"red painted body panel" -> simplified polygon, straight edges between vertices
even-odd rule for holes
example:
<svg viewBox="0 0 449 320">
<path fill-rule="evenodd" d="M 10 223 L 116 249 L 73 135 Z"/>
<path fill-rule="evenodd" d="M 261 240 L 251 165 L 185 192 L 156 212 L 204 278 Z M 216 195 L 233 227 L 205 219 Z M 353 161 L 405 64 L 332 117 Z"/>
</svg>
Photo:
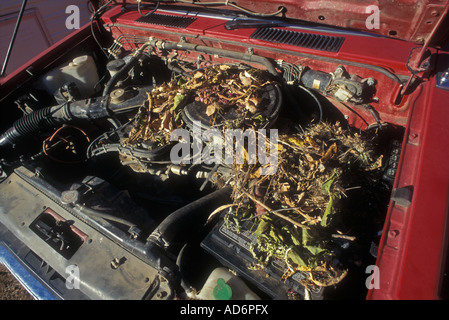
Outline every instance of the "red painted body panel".
<svg viewBox="0 0 449 320">
<path fill-rule="evenodd" d="M 368 63 L 390 68 L 395 72 L 399 74 L 408 74 L 405 64 L 411 48 L 417 45 L 396 39 L 364 37 L 345 35 L 346 39 L 339 53 L 319 52 L 306 48 L 299 49 L 295 46 L 263 42 L 248 38 L 257 29 L 253 28 L 232 30 L 225 30 L 225 24 L 226 20 L 220 20 L 202 17 L 194 22 L 186 28 L 179 29 L 175 29 L 177 34 L 190 35 L 193 37 L 202 36 L 230 41 L 241 41 L 247 44 L 266 46 L 272 48 L 302 52 L 302 53 L 319 54 L 325 57 L 337 57 L 343 60 L 354 61 Z M 139 13 L 135 12 L 129 12 L 119 15 L 120 9 L 116 8 L 106 13 L 103 17 L 105 23 L 123 25 L 140 28 L 149 28 L 148 24 L 134 21 L 140 17 Z M 173 32 L 173 28 L 156 25 L 151 25 L 152 30 L 170 31 Z M 313 34 L 323 34 L 323 32 L 318 32 L 307 29 L 296 28 L 290 30 L 301 31 L 306 31 Z M 329 32 L 330 35 L 338 35 L 338 33 L 333 33 Z"/>
<path fill-rule="evenodd" d="M 240 0 L 235 3 L 239 6 L 254 12 L 269 14 L 278 11 L 280 7 L 284 7 L 284 17 L 344 28 L 367 31 L 366 19 L 374 12 L 366 9 L 371 6 L 378 7 L 380 15 L 380 27 L 368 31 L 373 33 L 422 44 L 428 37 L 438 22 L 449 3 L 448 1 L 428 0 L 399 0 L 395 1 L 381 0 L 347 0 L 343 1 L 323 0 L 270 0 L 266 1 Z M 222 8 L 228 10 L 236 10 L 231 6 L 226 6 L 223 0 Z M 136 0 L 127 0 L 126 3 L 136 3 Z M 183 5 L 187 5 L 188 1 L 180 1 Z M 441 30 L 447 37 L 447 30 Z M 175 0 L 171 5 L 178 5 Z"/>
<path fill-rule="evenodd" d="M 446 241 L 449 186 L 449 164 L 447 160 L 447 151 L 449 147 L 449 130 L 447 124 L 449 117 L 449 110 L 446 105 L 449 100 L 449 92 L 434 87 L 434 78 L 424 85 L 422 97 L 415 106 L 412 113 L 407 127 L 401 161 L 396 182 L 396 187 L 413 186 L 413 197 L 410 206 L 406 208 L 400 206 L 392 202 L 386 221 L 377 263 L 380 269 L 380 289 L 374 289 L 369 292 L 368 299 L 438 299 L 447 248 Z"/>
</svg>

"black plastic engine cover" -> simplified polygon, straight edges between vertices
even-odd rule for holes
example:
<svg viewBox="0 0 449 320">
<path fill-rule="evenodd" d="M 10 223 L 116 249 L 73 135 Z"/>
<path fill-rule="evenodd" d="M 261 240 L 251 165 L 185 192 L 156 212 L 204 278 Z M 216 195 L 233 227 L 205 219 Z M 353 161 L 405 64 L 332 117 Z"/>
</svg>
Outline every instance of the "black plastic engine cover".
<svg viewBox="0 0 449 320">
<path fill-rule="evenodd" d="M 223 215 L 218 223 L 202 242 L 201 245 L 206 251 L 219 260 L 222 264 L 238 273 L 242 277 L 250 282 L 273 299 L 280 300 L 288 299 L 288 292 L 294 291 L 304 298 L 305 294 L 304 288 L 299 281 L 307 276 L 299 271 L 285 281 L 281 280 L 282 276 L 287 270 L 287 266 L 283 261 L 272 259 L 268 265 L 262 269 L 256 270 L 252 268 L 256 262 L 250 251 L 251 244 L 256 242 L 256 238 L 251 231 L 252 221 L 245 221 L 238 229 L 233 221 L 224 222 Z M 309 291 L 309 298 L 315 300 L 322 300 L 324 289 L 322 288 L 316 291 Z"/>
</svg>

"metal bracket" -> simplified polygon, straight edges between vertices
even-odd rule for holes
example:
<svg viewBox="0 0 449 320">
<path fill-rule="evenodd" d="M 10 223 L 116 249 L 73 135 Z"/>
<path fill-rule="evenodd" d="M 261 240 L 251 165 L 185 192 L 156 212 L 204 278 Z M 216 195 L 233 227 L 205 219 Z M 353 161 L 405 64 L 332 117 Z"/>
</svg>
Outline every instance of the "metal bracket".
<svg viewBox="0 0 449 320">
<path fill-rule="evenodd" d="M 392 191 L 392 194 L 391 199 L 398 205 L 402 207 L 406 207 L 410 206 L 412 200 L 413 194 L 413 187 L 411 186 L 406 186 L 408 187 L 403 187 L 397 188 Z"/>
<path fill-rule="evenodd" d="M 449 68 L 445 70 L 445 71 L 437 73 L 436 78 L 436 84 L 435 82 L 436 87 L 441 88 L 439 89 L 449 90 Z"/>
</svg>

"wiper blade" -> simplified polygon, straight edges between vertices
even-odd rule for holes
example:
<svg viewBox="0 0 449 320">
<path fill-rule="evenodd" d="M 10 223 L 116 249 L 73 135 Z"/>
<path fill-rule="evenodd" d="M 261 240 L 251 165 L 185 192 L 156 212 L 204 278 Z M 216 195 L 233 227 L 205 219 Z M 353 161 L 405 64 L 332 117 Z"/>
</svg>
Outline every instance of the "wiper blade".
<svg viewBox="0 0 449 320">
<path fill-rule="evenodd" d="M 228 1 L 220 1 L 202 2 L 195 0 L 137 0 L 138 3 L 143 2 L 151 2 L 172 3 L 170 2 L 177 3 L 181 3 L 185 4 L 201 6 L 206 7 L 213 7 L 228 6 L 238 10 L 251 16 L 266 17 L 273 17 L 286 12 L 286 7 L 280 6 L 277 11 L 270 13 L 261 13 L 250 10 L 240 6 L 233 2 Z"/>
<path fill-rule="evenodd" d="M 266 28 L 273 27 L 282 26 L 283 24 L 279 22 L 262 20 L 244 19 L 235 19 L 237 20 L 233 20 L 226 22 L 225 28 L 228 30 L 233 30 L 245 28 Z"/>
</svg>

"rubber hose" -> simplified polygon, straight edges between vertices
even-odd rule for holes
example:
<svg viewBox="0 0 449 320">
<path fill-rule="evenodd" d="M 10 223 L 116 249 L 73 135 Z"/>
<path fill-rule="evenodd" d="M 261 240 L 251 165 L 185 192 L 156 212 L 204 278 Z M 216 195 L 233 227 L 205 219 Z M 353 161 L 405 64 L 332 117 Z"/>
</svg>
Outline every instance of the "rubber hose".
<svg viewBox="0 0 449 320">
<path fill-rule="evenodd" d="M 175 211 L 163 220 L 150 236 L 149 241 L 167 250 L 174 245 L 185 242 L 192 237 L 192 233 L 196 232 L 198 228 L 203 226 L 211 212 L 222 205 L 230 202 L 231 187 L 225 187 L 209 194 Z"/>
<path fill-rule="evenodd" d="M 178 266 L 179 278 L 181 288 L 184 290 L 188 298 L 195 298 L 196 294 L 196 291 L 185 278 L 184 271 L 184 267 L 185 253 L 187 249 L 186 249 L 188 245 L 187 242 L 182 248 L 179 253 L 176 260 L 176 265 Z"/>
<path fill-rule="evenodd" d="M 275 76 L 279 76 L 275 68 L 271 62 L 267 58 L 260 56 L 248 53 L 242 53 L 223 49 L 205 46 L 198 45 L 184 42 L 178 43 L 172 42 L 154 41 L 153 39 L 154 44 L 162 49 L 171 50 L 175 50 L 194 51 L 212 55 L 216 55 L 237 60 L 257 63 L 265 66 L 268 72 Z"/>
<path fill-rule="evenodd" d="M 24 116 L 13 123 L 12 127 L 0 136 L 0 147 L 8 144 L 12 144 L 19 140 L 21 137 L 29 135 L 39 130 L 44 129 L 49 129 L 55 126 L 66 119 L 56 117 L 54 116 L 55 112 L 62 108 L 59 106 L 57 107 L 49 107 L 38 110 Z"/>
<path fill-rule="evenodd" d="M 127 72 L 129 71 L 137 64 L 145 49 L 145 48 L 149 46 L 149 43 L 144 43 L 136 52 L 126 64 L 118 71 L 112 77 L 107 83 L 103 91 L 103 97 L 107 97 L 121 77 Z"/>
</svg>

